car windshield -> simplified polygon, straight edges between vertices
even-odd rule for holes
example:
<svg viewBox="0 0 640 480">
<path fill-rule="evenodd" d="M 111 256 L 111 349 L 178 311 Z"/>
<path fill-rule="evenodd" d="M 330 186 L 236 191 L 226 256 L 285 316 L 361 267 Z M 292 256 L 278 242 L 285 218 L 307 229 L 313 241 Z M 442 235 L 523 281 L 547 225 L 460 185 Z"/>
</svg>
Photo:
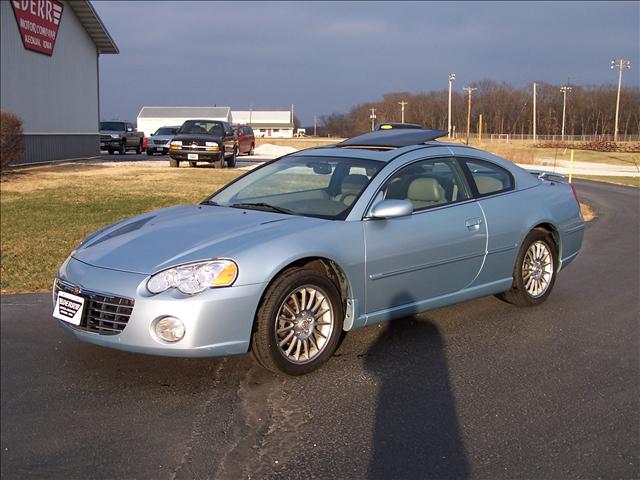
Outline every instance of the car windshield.
<svg viewBox="0 0 640 480">
<path fill-rule="evenodd" d="M 157 130 L 154 134 L 154 136 L 161 135 L 174 135 L 176 132 L 176 128 L 162 127 Z"/>
<path fill-rule="evenodd" d="M 125 123 L 121 122 L 100 122 L 100 130 L 124 131 L 126 130 Z"/>
<path fill-rule="evenodd" d="M 240 178 L 236 181 L 212 195 L 204 203 L 240 208 L 249 208 L 330 219 L 344 219 L 364 189 L 385 164 L 372 160 L 294 155 L 267 164 Z"/>
<path fill-rule="evenodd" d="M 189 120 L 184 123 L 180 128 L 177 133 L 182 134 L 199 134 L 219 136 L 224 136 L 224 128 L 221 122 L 211 121 L 199 121 Z"/>
</svg>

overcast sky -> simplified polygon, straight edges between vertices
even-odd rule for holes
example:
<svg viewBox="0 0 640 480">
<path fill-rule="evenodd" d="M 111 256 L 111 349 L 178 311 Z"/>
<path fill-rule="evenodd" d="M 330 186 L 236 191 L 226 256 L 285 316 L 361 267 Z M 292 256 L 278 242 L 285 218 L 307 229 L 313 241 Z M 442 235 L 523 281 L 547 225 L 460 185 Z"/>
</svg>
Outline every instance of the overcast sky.
<svg viewBox="0 0 640 480">
<path fill-rule="evenodd" d="M 388 92 L 413 92 L 446 88 L 448 72 L 456 72 L 455 88 L 461 90 L 468 83 L 486 78 L 522 86 L 534 80 L 561 84 L 567 81 L 583 85 L 617 82 L 617 74 L 609 69 L 611 58 L 631 59 L 633 69 L 624 75 L 624 85 L 638 85 L 640 2 L 370 2 L 117 2 L 96 1 L 92 2 L 122 53 L 100 56 L 101 119 L 135 120 L 141 106 L 230 106 L 233 110 L 288 109 L 294 103 L 296 114 L 306 126 L 312 122 L 313 116 L 347 111 L 355 104 L 376 100 Z"/>
</svg>

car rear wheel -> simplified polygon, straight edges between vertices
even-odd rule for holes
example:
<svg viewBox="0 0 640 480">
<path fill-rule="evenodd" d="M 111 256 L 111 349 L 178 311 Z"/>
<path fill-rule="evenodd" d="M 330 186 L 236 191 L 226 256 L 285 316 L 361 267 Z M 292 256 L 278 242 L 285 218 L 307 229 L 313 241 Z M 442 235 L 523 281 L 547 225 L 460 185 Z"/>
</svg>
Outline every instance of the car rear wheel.
<svg viewBox="0 0 640 480">
<path fill-rule="evenodd" d="M 252 353 L 257 362 L 267 369 L 276 372 L 283 372 L 290 375 L 302 375 L 317 369 L 333 355 L 340 341 L 343 323 L 342 303 L 337 289 L 333 282 L 318 271 L 297 268 L 286 271 L 274 280 L 265 293 L 258 308 L 252 339 Z"/>
<path fill-rule="evenodd" d="M 523 242 L 514 267 L 512 289 L 497 296 L 508 303 L 520 306 L 531 306 L 539 304 L 545 301 L 551 293 L 556 279 L 558 262 L 555 244 L 548 234 L 540 230 L 533 230 L 527 236 Z"/>
<path fill-rule="evenodd" d="M 136 154 L 141 154 L 142 150 L 142 139 L 138 144 L 136 148 Z"/>
<path fill-rule="evenodd" d="M 194 168 L 197 166 L 197 162 L 193 161 L 189 162 L 191 167 L 195 167 Z"/>
<path fill-rule="evenodd" d="M 249 156 L 253 156 L 254 154 L 255 146 L 256 145 L 252 143 L 250 149 L 248 153 Z"/>
<path fill-rule="evenodd" d="M 170 167 L 179 167 L 179 160 L 172 158 L 171 159 L 170 157 L 169 162 Z"/>
</svg>

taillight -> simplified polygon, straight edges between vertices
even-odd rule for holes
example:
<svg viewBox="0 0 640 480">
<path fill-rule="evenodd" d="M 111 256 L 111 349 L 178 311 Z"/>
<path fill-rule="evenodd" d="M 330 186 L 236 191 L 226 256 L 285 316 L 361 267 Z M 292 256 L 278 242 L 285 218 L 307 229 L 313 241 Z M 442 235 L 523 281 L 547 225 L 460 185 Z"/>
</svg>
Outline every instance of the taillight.
<svg viewBox="0 0 640 480">
<path fill-rule="evenodd" d="M 239 132 L 238 135 L 239 137 L 243 137 L 245 135 L 244 132 Z"/>
<path fill-rule="evenodd" d="M 574 197 L 577 203 L 580 204 L 579 198 L 575 187 L 573 184 L 570 184 L 573 194 Z"/>
</svg>

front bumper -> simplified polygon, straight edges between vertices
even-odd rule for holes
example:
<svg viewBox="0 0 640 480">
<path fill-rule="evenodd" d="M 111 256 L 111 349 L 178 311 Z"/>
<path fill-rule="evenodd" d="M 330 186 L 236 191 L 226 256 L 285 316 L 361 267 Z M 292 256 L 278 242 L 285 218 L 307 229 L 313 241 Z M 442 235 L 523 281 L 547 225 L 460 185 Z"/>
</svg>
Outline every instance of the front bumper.
<svg viewBox="0 0 640 480">
<path fill-rule="evenodd" d="M 58 321 L 65 330 L 80 339 L 94 344 L 132 352 L 175 357 L 208 357 L 241 354 L 248 351 L 255 313 L 264 288 L 264 284 L 257 284 L 211 289 L 194 296 L 187 297 L 176 291 L 167 291 L 157 295 L 148 294 L 146 287 L 147 275 L 124 272 L 91 266 L 70 257 L 59 270 L 58 277 L 67 283 L 79 286 L 84 290 L 133 299 L 135 303 L 128 321 L 122 332 L 114 335 L 103 335 L 82 330 L 63 321 Z M 183 339 L 175 343 L 167 343 L 156 337 L 153 331 L 154 320 L 165 316 L 174 316 L 184 323 L 186 332 Z"/>
<path fill-rule="evenodd" d="M 119 139 L 112 139 L 110 140 L 100 140 L 100 145 L 101 149 L 112 148 L 119 148 L 123 140 Z"/>
<path fill-rule="evenodd" d="M 202 161 L 213 162 L 221 160 L 223 155 L 222 151 L 215 152 L 202 150 L 173 150 L 169 149 L 169 156 L 174 159 L 181 161 Z M 195 159 L 190 159 L 189 155 L 197 154 L 199 158 Z"/>
</svg>

